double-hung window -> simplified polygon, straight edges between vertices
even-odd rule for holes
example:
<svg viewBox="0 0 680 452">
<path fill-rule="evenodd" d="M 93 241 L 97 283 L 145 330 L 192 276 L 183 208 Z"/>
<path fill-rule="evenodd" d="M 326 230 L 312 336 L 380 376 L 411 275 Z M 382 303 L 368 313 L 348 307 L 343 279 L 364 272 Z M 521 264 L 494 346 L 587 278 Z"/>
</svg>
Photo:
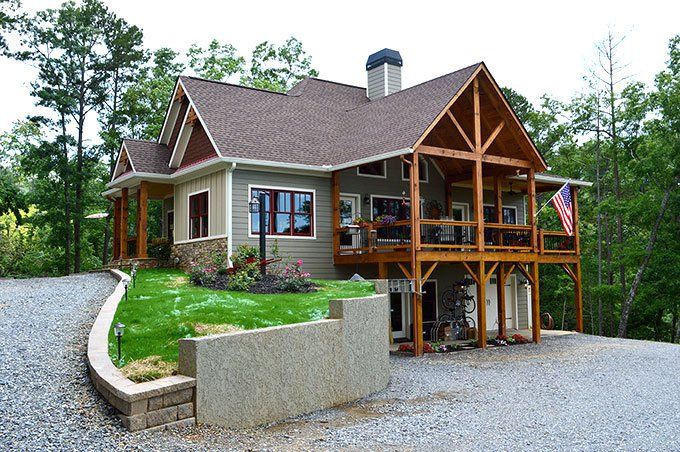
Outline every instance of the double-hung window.
<svg viewBox="0 0 680 452">
<path fill-rule="evenodd" d="M 314 201 L 312 192 L 283 189 L 251 188 L 251 199 L 264 193 L 264 206 L 260 205 L 260 210 L 265 216 L 265 230 L 267 235 L 310 237 L 314 236 Z M 253 236 L 259 234 L 259 213 L 251 213 L 250 231 Z"/>
<path fill-rule="evenodd" d="M 190 239 L 208 237 L 209 214 L 208 211 L 208 191 L 199 193 L 189 196 L 189 223 Z"/>
</svg>

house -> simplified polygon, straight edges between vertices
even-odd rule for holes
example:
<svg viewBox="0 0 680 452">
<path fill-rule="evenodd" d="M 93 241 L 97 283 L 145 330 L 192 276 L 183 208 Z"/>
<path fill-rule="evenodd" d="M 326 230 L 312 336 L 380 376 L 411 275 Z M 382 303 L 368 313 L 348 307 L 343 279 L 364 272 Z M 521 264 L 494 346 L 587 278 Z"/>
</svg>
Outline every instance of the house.
<svg viewBox="0 0 680 452">
<path fill-rule="evenodd" d="M 578 330 L 583 329 L 578 217 L 578 189 L 590 183 L 571 180 L 571 196 L 576 228 L 574 235 L 539 229 L 535 219 L 537 192 L 556 191 L 567 179 L 545 173 L 548 165 L 507 102 L 485 64 L 475 64 L 406 89 L 401 89 L 402 58 L 398 52 L 385 49 L 367 58 L 367 89 L 314 78 L 306 78 L 284 94 L 184 76 L 178 78 L 159 138 L 154 142 L 124 139 L 112 179 L 104 195 L 115 203 L 114 259 L 147 258 L 147 199 L 163 199 L 163 233 L 173 241 L 173 253 L 183 267 L 216 251 L 231 253 L 242 242 L 257 243 L 259 214 L 249 214 L 249 200 L 264 191 L 269 246 L 276 242 L 282 252 L 304 260 L 305 268 L 318 278 L 345 278 L 357 272 L 364 276 L 415 281 L 413 293 L 392 293 L 392 326 L 394 337 L 412 337 L 419 354 L 429 326 L 442 314 L 442 293 L 467 275 L 472 281 L 477 303 L 471 316 L 480 331 L 531 328 L 534 341 L 540 341 L 539 264 L 560 264 L 574 281 Z M 135 195 L 138 201 L 136 237 L 128 237 L 128 200 Z M 486 334 L 478 334 L 478 346 L 486 347 Z"/>
</svg>

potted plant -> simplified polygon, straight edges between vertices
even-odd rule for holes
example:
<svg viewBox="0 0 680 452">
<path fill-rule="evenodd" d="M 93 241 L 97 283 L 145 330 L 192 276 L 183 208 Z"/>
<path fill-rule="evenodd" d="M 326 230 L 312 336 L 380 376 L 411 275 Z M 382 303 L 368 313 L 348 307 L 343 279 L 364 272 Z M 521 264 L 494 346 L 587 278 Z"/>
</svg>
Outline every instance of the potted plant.
<svg viewBox="0 0 680 452">
<path fill-rule="evenodd" d="M 389 226 L 393 224 L 397 221 L 397 219 L 394 215 L 385 214 L 377 217 L 376 216 L 375 222 L 376 222 L 383 226 Z"/>
</svg>

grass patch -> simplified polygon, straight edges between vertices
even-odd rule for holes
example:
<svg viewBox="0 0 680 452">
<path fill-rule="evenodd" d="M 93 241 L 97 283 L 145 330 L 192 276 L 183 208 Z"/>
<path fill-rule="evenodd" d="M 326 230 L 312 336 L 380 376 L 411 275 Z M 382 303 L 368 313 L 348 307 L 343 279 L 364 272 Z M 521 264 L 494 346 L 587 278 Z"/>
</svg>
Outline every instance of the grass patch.
<svg viewBox="0 0 680 452">
<path fill-rule="evenodd" d="M 127 325 L 122 340 L 123 363 L 128 362 L 127 367 L 138 361 L 153 357 L 152 361 L 145 361 L 144 365 L 153 367 L 152 363 L 176 363 L 178 359 L 178 339 L 227 332 L 319 320 L 328 316 L 329 299 L 363 297 L 374 293 L 373 283 L 326 280 L 313 280 L 319 287 L 318 292 L 299 294 L 254 294 L 239 292 L 213 290 L 195 286 L 189 282 L 186 274 L 176 269 L 140 269 L 137 273 L 136 288 L 128 287 L 128 301 L 122 298 L 112 323 L 121 322 Z M 109 352 L 113 362 L 117 362 L 116 339 L 111 328 L 109 339 Z"/>
<path fill-rule="evenodd" d="M 153 380 L 173 375 L 177 373 L 177 364 L 163 361 L 160 356 L 154 355 L 142 359 L 130 361 L 120 369 L 124 376 L 135 382 L 139 383 Z"/>
</svg>

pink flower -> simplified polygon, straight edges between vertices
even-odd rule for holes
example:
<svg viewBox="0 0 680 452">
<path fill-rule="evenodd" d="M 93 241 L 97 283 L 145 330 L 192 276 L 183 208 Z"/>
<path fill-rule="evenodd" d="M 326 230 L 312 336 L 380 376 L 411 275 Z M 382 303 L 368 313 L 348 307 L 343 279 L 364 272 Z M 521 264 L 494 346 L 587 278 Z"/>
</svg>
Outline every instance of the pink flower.
<svg viewBox="0 0 680 452">
<path fill-rule="evenodd" d="M 303 264 L 303 260 L 301 259 L 300 258 L 297 262 L 298 267 L 299 266 L 302 266 Z"/>
</svg>

